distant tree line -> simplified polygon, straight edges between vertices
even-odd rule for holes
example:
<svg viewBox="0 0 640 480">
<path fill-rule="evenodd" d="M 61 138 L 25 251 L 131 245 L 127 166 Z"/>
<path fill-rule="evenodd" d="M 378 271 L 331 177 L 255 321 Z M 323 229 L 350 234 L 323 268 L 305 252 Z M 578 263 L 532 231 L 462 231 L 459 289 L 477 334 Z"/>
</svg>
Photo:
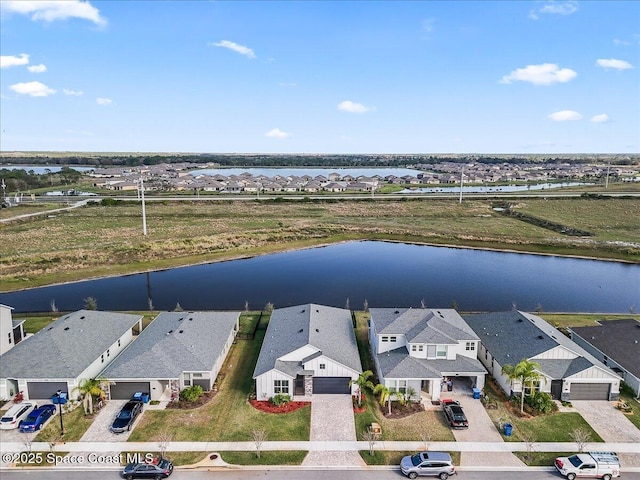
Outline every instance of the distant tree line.
<svg viewBox="0 0 640 480">
<path fill-rule="evenodd" d="M 64 166 L 59 172 L 53 172 L 45 170 L 45 174 L 37 174 L 32 170 L 12 169 L 0 168 L 0 178 L 4 180 L 7 192 L 14 192 L 60 185 L 69 185 L 78 182 L 82 175 L 82 173 L 69 167 Z"/>
</svg>

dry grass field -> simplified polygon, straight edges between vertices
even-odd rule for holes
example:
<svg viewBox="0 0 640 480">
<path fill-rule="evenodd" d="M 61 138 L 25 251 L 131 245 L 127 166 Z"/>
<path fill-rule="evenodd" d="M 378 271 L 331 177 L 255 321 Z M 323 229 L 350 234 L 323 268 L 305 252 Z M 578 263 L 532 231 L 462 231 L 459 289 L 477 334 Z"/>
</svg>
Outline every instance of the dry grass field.
<svg viewBox="0 0 640 480">
<path fill-rule="evenodd" d="M 72 210 L 0 224 L 0 289 L 4 291 L 75 280 L 247 256 L 348 240 L 372 239 L 445 244 L 616 259 L 636 262 L 640 261 L 640 199 L 554 199 L 532 198 L 514 202 L 514 208 L 534 216 L 591 232 L 592 237 L 571 237 L 494 212 L 492 199 L 466 201 L 430 199 L 369 201 L 285 201 L 147 202 L 148 235 L 143 237 L 140 205 L 134 202 L 105 206 L 97 203 Z M 9 209 L 14 216 L 22 212 L 20 206 Z"/>
</svg>

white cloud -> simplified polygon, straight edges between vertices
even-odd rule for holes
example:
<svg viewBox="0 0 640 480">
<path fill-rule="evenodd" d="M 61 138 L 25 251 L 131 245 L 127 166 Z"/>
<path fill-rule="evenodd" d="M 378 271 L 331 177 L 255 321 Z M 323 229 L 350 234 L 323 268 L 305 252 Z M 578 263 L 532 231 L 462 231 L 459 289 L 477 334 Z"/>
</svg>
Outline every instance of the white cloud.
<svg viewBox="0 0 640 480">
<path fill-rule="evenodd" d="M 266 137 L 281 139 L 283 139 L 287 138 L 292 135 L 291 134 L 283 131 L 278 128 L 274 128 L 265 134 Z"/>
<path fill-rule="evenodd" d="M 96 98 L 96 103 L 101 106 L 107 106 L 112 104 L 112 100 L 108 98 L 107 98 L 100 97 Z"/>
<path fill-rule="evenodd" d="M 604 123 L 609 121 L 609 118 L 607 114 L 598 114 L 600 115 L 596 115 L 591 118 L 590 121 L 594 123 Z"/>
<path fill-rule="evenodd" d="M 64 1 L 54 0 L 3 0 L 0 4 L 3 11 L 27 15 L 31 15 L 31 20 L 38 21 L 52 22 L 58 20 L 65 20 L 71 18 L 78 18 L 88 20 L 98 25 L 103 26 L 107 24 L 107 20 L 101 16 L 98 9 L 91 5 L 88 1 L 76 0 L 68 0 Z"/>
<path fill-rule="evenodd" d="M 37 65 L 29 66 L 27 67 L 28 71 L 34 73 L 43 73 L 47 71 L 47 69 L 45 65 L 43 64 L 39 64 L 41 65 Z"/>
<path fill-rule="evenodd" d="M 375 111 L 375 107 L 367 107 L 362 104 L 348 100 L 338 103 L 337 107 L 339 110 L 351 113 L 365 113 L 371 111 Z"/>
<path fill-rule="evenodd" d="M 562 2 L 557 2 L 553 0 L 549 0 L 548 2 L 539 9 L 539 12 L 545 14 L 550 14 L 569 15 L 576 12 L 578 9 L 578 2 L 575 0 L 570 0 Z"/>
<path fill-rule="evenodd" d="M 606 69 L 624 70 L 634 68 L 631 64 L 625 61 L 611 58 L 612 59 L 597 59 L 596 65 Z"/>
<path fill-rule="evenodd" d="M 559 68 L 557 64 L 546 63 L 537 65 L 529 65 L 523 68 L 516 69 L 508 75 L 502 77 L 499 83 L 509 84 L 515 81 L 529 82 L 535 85 L 550 85 L 554 83 L 565 83 L 570 81 L 577 76 L 576 72 L 568 68 Z"/>
<path fill-rule="evenodd" d="M 209 46 L 221 47 L 229 49 L 235 52 L 248 57 L 249 58 L 256 58 L 254 51 L 246 46 L 240 45 L 231 41 L 225 40 L 221 40 L 223 41 L 213 43 L 209 43 Z"/>
<path fill-rule="evenodd" d="M 73 96 L 79 96 L 83 95 L 83 92 L 81 91 L 76 91 L 64 88 L 63 91 L 64 95 Z"/>
<path fill-rule="evenodd" d="M 613 42 L 615 45 L 622 46 L 627 46 L 631 45 L 631 42 L 623 40 L 616 38 L 614 38 Z"/>
<path fill-rule="evenodd" d="M 44 84 L 37 81 L 22 83 L 18 83 L 10 86 L 10 89 L 14 91 L 19 94 L 32 96 L 33 97 L 44 97 L 56 93 L 56 90 L 50 88 Z"/>
<path fill-rule="evenodd" d="M 583 119 L 582 115 L 575 111 L 569 110 L 565 110 L 552 113 L 547 117 L 552 120 L 560 122 L 567 121 L 575 121 Z"/>
<path fill-rule="evenodd" d="M 4 55 L 0 57 L 0 68 L 7 68 L 21 65 L 25 65 L 29 63 L 29 55 L 23 53 L 18 56 Z"/>
</svg>

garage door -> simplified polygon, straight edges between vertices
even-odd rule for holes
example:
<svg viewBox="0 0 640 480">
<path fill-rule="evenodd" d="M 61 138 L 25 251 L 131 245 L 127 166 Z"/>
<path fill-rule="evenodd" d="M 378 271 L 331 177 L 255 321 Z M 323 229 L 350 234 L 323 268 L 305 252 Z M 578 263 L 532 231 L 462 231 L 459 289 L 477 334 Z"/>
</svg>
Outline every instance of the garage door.
<svg viewBox="0 0 640 480">
<path fill-rule="evenodd" d="M 115 384 L 110 386 L 110 398 L 114 400 L 127 400 L 131 398 L 137 392 L 150 393 L 150 382 L 119 382 Z"/>
<path fill-rule="evenodd" d="M 610 383 L 572 383 L 570 389 L 570 396 L 569 400 L 609 400 Z"/>
<path fill-rule="evenodd" d="M 349 385 L 350 377 L 313 377 L 313 394 L 350 394 L 351 390 Z"/>
<path fill-rule="evenodd" d="M 68 386 L 66 382 L 27 382 L 27 390 L 29 399 L 50 399 L 58 390 L 69 393 L 68 390 Z"/>
</svg>

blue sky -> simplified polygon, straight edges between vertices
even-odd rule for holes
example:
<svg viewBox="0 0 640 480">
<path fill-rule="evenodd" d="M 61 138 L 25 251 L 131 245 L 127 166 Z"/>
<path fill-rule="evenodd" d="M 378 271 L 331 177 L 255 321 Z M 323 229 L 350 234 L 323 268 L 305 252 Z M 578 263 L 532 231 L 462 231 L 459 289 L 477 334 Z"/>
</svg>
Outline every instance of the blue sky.
<svg viewBox="0 0 640 480">
<path fill-rule="evenodd" d="M 640 152 L 640 1 L 356 1 L 257 1 L 1 1 L 0 39 L 1 149 L 40 151 L 315 153 L 636 153 Z"/>
</svg>

